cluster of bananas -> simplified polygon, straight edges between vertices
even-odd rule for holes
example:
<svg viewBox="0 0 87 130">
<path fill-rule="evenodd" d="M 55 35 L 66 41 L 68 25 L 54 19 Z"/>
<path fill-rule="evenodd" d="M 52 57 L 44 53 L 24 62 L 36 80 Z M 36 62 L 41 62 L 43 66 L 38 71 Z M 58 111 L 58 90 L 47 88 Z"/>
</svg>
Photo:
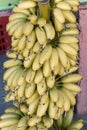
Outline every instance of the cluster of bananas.
<svg viewBox="0 0 87 130">
<path fill-rule="evenodd" d="M 77 35 L 80 33 L 77 27 L 76 18 L 73 12 L 77 12 L 78 8 L 79 2 L 78 0 L 51 0 L 44 4 L 38 0 L 20 0 L 18 6 L 13 8 L 13 14 L 11 14 L 9 18 L 9 22 L 6 27 L 8 34 L 12 36 L 12 49 L 7 52 L 6 54 L 9 59 L 5 61 L 3 65 L 6 70 L 3 76 L 4 81 L 6 81 L 6 85 L 4 88 L 5 91 L 8 91 L 8 93 L 5 97 L 5 102 L 13 101 L 13 104 L 20 109 L 20 110 L 24 115 L 20 120 L 18 124 L 16 121 L 16 125 L 14 130 L 49 130 L 53 126 L 59 130 L 79 130 L 80 130 L 83 124 L 81 120 L 81 126 L 77 128 L 78 127 L 73 127 L 73 124 L 79 124 L 78 121 L 71 124 L 73 116 L 70 116 L 70 114 L 73 115 L 73 108 L 76 103 L 76 96 L 81 90 L 80 86 L 76 83 L 82 79 L 82 75 L 75 73 L 78 69 L 78 56 L 79 46 L 78 42 L 79 42 Z M 58 122 L 60 122 L 62 117 L 61 127 Z M 0 128 L 2 128 L 2 124 L 4 123 L 0 123 Z M 44 11 L 50 11 L 49 12 Z"/>
</svg>

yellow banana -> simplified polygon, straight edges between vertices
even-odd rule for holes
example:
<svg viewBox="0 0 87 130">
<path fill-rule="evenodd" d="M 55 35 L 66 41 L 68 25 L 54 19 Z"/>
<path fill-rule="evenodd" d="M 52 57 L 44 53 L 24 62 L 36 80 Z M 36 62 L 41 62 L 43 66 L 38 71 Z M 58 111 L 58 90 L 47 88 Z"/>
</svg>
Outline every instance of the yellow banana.
<svg viewBox="0 0 87 130">
<path fill-rule="evenodd" d="M 65 43 L 65 44 L 69 43 L 73 44 L 74 43 L 78 43 L 78 38 L 74 36 L 61 36 L 59 39 L 60 44 L 61 43 Z"/>
<path fill-rule="evenodd" d="M 23 112 L 25 114 L 29 113 L 28 112 L 28 106 L 27 105 L 23 103 L 24 104 L 20 104 L 20 108 L 21 112 Z"/>
<path fill-rule="evenodd" d="M 49 60 L 52 54 L 52 46 L 48 44 L 41 53 L 40 59 L 40 63 L 41 65 L 44 64 L 45 61 Z"/>
<path fill-rule="evenodd" d="M 38 18 L 37 15 L 33 14 L 34 15 L 30 15 L 28 19 L 29 19 L 30 23 L 33 23 L 31 24 L 36 25 L 37 19 Z"/>
<path fill-rule="evenodd" d="M 31 49 L 35 43 L 36 39 L 35 31 L 33 30 L 29 36 L 27 38 L 26 44 L 26 48 Z"/>
<path fill-rule="evenodd" d="M 65 22 L 65 18 L 61 10 L 57 8 L 54 8 L 53 11 L 53 15 L 60 23 L 64 23 Z"/>
<path fill-rule="evenodd" d="M 40 100 L 40 104 L 44 104 L 48 99 L 49 98 L 48 93 L 47 91 L 46 94 L 45 92 L 42 96 L 41 94 Z"/>
<path fill-rule="evenodd" d="M 57 108 L 58 108 L 55 103 L 55 101 L 54 103 L 51 99 L 49 103 L 48 113 L 50 118 L 53 119 L 54 119 L 57 112 Z"/>
<path fill-rule="evenodd" d="M 20 117 L 18 114 L 9 112 L 10 113 L 5 113 L 0 116 L 0 118 L 1 120 L 6 119 L 11 119 L 15 118 L 19 119 Z"/>
<path fill-rule="evenodd" d="M 38 69 L 40 70 L 37 70 L 34 81 L 37 85 L 39 83 L 43 80 L 43 76 L 42 69 Z"/>
<path fill-rule="evenodd" d="M 18 96 L 19 100 L 22 100 L 20 99 L 25 98 L 25 93 L 26 83 L 23 83 L 20 87 L 19 85 L 18 92 Z"/>
<path fill-rule="evenodd" d="M 60 35 L 62 36 L 73 35 L 78 35 L 79 34 L 79 30 L 76 28 L 69 28 L 67 29 L 63 29 L 65 30 L 61 31 Z M 68 40 L 67 39 L 67 41 L 68 41 Z"/>
<path fill-rule="evenodd" d="M 18 8 L 23 9 L 28 9 L 36 6 L 36 2 L 32 1 L 28 0 L 30 1 L 24 1 L 18 4 Z"/>
<path fill-rule="evenodd" d="M 71 6 L 66 2 L 64 1 L 60 1 L 62 2 L 57 3 L 56 7 L 57 5 L 57 8 L 64 10 L 71 10 Z"/>
<path fill-rule="evenodd" d="M 61 90 L 57 89 L 59 90 L 57 90 L 59 99 L 58 99 L 56 103 L 57 107 L 62 108 L 63 108 L 64 100 L 63 102 L 63 97 L 61 93 L 62 93 Z"/>
<path fill-rule="evenodd" d="M 47 90 L 47 86 L 44 78 L 38 85 L 37 83 L 37 90 L 39 94 L 40 95 L 46 94 L 45 93 Z"/>
<path fill-rule="evenodd" d="M 18 59 L 10 59 L 6 61 L 5 61 L 3 65 L 5 68 L 9 68 L 17 65 L 22 65 L 22 61 Z"/>
<path fill-rule="evenodd" d="M 63 108 L 59 108 L 58 107 L 57 112 L 54 119 L 57 120 L 59 119 L 64 112 L 64 109 Z"/>
<path fill-rule="evenodd" d="M 54 0 L 55 3 L 57 3 L 63 0 Z"/>
<path fill-rule="evenodd" d="M 63 76 L 65 74 L 65 70 L 62 64 L 60 64 L 59 73 L 60 76 Z"/>
<path fill-rule="evenodd" d="M 43 104 L 39 104 L 37 109 L 37 113 L 36 113 L 38 117 L 40 117 L 44 116 L 47 110 L 49 103 L 49 97 L 48 100 Z"/>
<path fill-rule="evenodd" d="M 52 24 L 53 23 L 48 23 L 46 24 L 45 24 L 44 28 L 46 33 L 47 39 L 51 40 L 54 39 L 55 35 L 55 30 Z"/>
<path fill-rule="evenodd" d="M 33 47 L 32 49 L 34 53 L 39 53 L 40 51 L 40 46 L 39 42 L 36 42 Z"/>
<path fill-rule="evenodd" d="M 23 56 L 22 55 L 17 53 L 18 52 L 11 51 L 7 51 L 6 55 L 9 59 L 10 58 L 14 59 L 12 58 L 22 60 L 23 58 Z"/>
<path fill-rule="evenodd" d="M 46 77 L 50 76 L 51 72 L 50 61 L 48 60 L 44 62 L 43 67 L 43 75 Z"/>
<path fill-rule="evenodd" d="M 76 42 L 69 44 L 70 46 L 71 44 L 71 48 L 72 46 L 75 50 L 76 48 L 76 51 L 79 51 L 79 47 L 80 48 L 78 43 L 74 43 Z"/>
<path fill-rule="evenodd" d="M 19 119 L 15 118 L 11 119 L 4 119 L 0 121 L 0 128 L 8 127 L 13 125 L 17 123 L 18 123 Z"/>
<path fill-rule="evenodd" d="M 63 120 L 63 116 L 60 116 L 60 118 L 56 120 L 56 123 L 59 128 L 61 128 Z"/>
<path fill-rule="evenodd" d="M 20 39 L 18 45 L 18 51 L 21 52 L 23 51 L 26 45 L 26 38 L 24 34 Z"/>
<path fill-rule="evenodd" d="M 69 0 L 71 1 L 67 0 L 63 0 L 69 4 L 71 5 L 69 6 L 78 6 L 79 4 L 79 0 Z"/>
<path fill-rule="evenodd" d="M 30 50 L 29 49 L 25 47 L 25 49 L 23 51 L 23 55 L 26 59 L 29 55 L 30 53 Z"/>
<path fill-rule="evenodd" d="M 24 67 L 27 68 L 31 67 L 31 66 L 36 55 L 36 54 L 31 52 L 28 57 L 25 58 L 24 63 Z"/>
<path fill-rule="evenodd" d="M 52 50 L 52 54 L 50 58 L 50 66 L 52 71 L 53 71 L 57 68 L 59 63 L 58 64 L 59 60 L 59 59 L 57 51 L 54 47 Z"/>
<path fill-rule="evenodd" d="M 37 25 L 39 25 L 39 27 L 44 27 L 46 24 L 46 19 L 42 17 L 37 20 Z"/>
<path fill-rule="evenodd" d="M 8 127 L 3 128 L 0 130 L 15 130 L 17 127 L 17 123 Z"/>
<path fill-rule="evenodd" d="M 43 118 L 43 122 L 45 127 L 48 128 L 52 127 L 53 123 L 53 119 L 49 118 L 48 116 L 44 116 Z"/>
<path fill-rule="evenodd" d="M 35 113 L 37 109 L 39 101 L 39 98 L 35 99 L 30 105 L 29 103 L 28 114 L 29 115 L 31 115 Z"/>
<path fill-rule="evenodd" d="M 73 12 L 77 12 L 79 10 L 78 6 L 72 6 L 72 10 Z"/>
<path fill-rule="evenodd" d="M 64 83 L 75 83 L 81 80 L 82 78 L 83 77 L 79 74 L 69 74 L 61 78 L 61 82 Z"/>
<path fill-rule="evenodd" d="M 47 38 L 46 33 L 44 29 L 39 27 L 35 27 L 37 28 L 35 30 L 37 39 L 40 44 L 43 45 L 47 43 Z"/>
<path fill-rule="evenodd" d="M 26 98 L 30 98 L 34 93 L 36 87 L 34 83 L 30 84 L 27 84 L 25 90 L 25 96 Z"/>
<path fill-rule="evenodd" d="M 43 129 L 44 130 L 48 130 L 44 125 L 44 123 L 42 121 L 40 122 L 36 125 L 38 129 L 39 130 Z"/>
<path fill-rule="evenodd" d="M 59 43 L 59 46 L 66 54 L 76 56 L 77 54 L 77 50 L 68 44 L 61 43 L 60 45 Z"/>
<path fill-rule="evenodd" d="M 74 14 L 70 11 L 63 11 L 64 18 L 69 22 L 72 23 L 76 23 L 76 18 Z"/>
<path fill-rule="evenodd" d="M 64 29 L 77 28 L 77 24 L 76 23 L 72 23 L 68 22 L 70 23 L 65 23 L 64 25 Z"/>
<path fill-rule="evenodd" d="M 30 119 L 29 117 L 28 124 L 30 126 L 34 126 L 41 121 L 41 117 L 39 117 L 36 115 L 32 115 Z"/>
<path fill-rule="evenodd" d="M 17 48 L 18 44 L 20 39 L 16 38 L 13 36 L 12 35 L 12 39 L 11 44 L 14 50 L 14 48 Z"/>
<path fill-rule="evenodd" d="M 27 104 L 30 104 L 34 102 L 39 96 L 38 92 L 36 91 L 38 90 L 35 90 L 31 97 L 27 99 Z"/>
<path fill-rule="evenodd" d="M 28 16 L 30 15 L 30 11 L 26 9 L 21 9 L 18 7 L 14 7 L 12 11 L 16 13 L 22 13 Z"/>
<path fill-rule="evenodd" d="M 7 102 L 14 101 L 15 99 L 14 94 L 11 92 L 9 92 L 5 97 L 4 99 L 6 103 Z"/>
<path fill-rule="evenodd" d="M 21 18 L 26 20 L 27 19 L 27 15 L 26 15 L 22 13 L 15 13 L 9 16 L 9 21 L 14 21 L 12 20 L 20 19 Z"/>
<path fill-rule="evenodd" d="M 28 130 L 37 130 L 39 129 L 35 126 L 32 126 L 31 128 L 30 126 Z"/>
<path fill-rule="evenodd" d="M 27 23 L 26 21 L 23 27 L 23 31 L 24 35 L 28 36 L 29 35 L 30 35 L 34 28 L 34 25 L 28 21 Z"/>
<path fill-rule="evenodd" d="M 65 128 L 66 128 L 71 124 L 73 117 L 73 109 L 69 109 L 71 110 L 67 111 L 62 123 L 62 127 Z"/>
<path fill-rule="evenodd" d="M 38 53 L 35 58 L 32 65 L 32 69 L 35 71 L 39 69 L 40 69 L 41 66 L 39 62 L 41 54 L 40 56 L 40 53 Z"/>
<path fill-rule="evenodd" d="M 52 88 L 50 91 L 50 97 L 53 102 L 57 102 L 59 97 L 58 93 L 57 88 Z"/>
<path fill-rule="evenodd" d="M 18 85 L 21 85 L 26 82 L 26 73 L 27 73 L 25 69 L 19 78 L 18 83 Z"/>
<path fill-rule="evenodd" d="M 49 88 L 53 88 L 55 84 L 55 76 L 51 74 L 50 76 L 46 78 L 47 87 Z"/>
<path fill-rule="evenodd" d="M 26 80 L 28 83 L 32 83 L 35 77 L 36 72 L 34 71 L 30 68 L 29 68 L 26 74 Z"/>
</svg>

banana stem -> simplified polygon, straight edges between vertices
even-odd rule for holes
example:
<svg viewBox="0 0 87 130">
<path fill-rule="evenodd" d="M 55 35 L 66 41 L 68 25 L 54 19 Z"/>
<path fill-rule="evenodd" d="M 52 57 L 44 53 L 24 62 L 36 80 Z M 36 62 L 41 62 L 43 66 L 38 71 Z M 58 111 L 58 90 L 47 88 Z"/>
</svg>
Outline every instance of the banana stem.
<svg viewBox="0 0 87 130">
<path fill-rule="evenodd" d="M 50 11 L 51 9 L 49 0 L 42 0 L 38 2 L 40 13 L 40 17 L 41 17 L 45 18 L 48 22 L 50 18 Z"/>
</svg>

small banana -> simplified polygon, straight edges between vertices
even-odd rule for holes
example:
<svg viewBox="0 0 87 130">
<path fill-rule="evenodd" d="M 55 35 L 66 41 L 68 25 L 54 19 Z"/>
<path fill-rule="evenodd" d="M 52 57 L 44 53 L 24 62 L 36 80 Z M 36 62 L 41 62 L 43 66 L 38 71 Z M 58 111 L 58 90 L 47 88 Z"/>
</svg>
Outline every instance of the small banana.
<svg viewBox="0 0 87 130">
<path fill-rule="evenodd" d="M 18 51 L 21 52 L 25 49 L 26 45 L 26 36 L 24 34 L 20 39 L 18 43 Z"/>
<path fill-rule="evenodd" d="M 26 82 L 31 83 L 34 81 L 35 76 L 36 72 L 34 71 L 30 68 L 29 68 L 26 74 Z"/>
<path fill-rule="evenodd" d="M 62 2 L 57 3 L 56 7 L 57 5 L 57 9 L 58 8 L 65 11 L 67 10 L 71 10 L 71 6 L 66 2 L 64 1 L 60 1 Z"/>
<path fill-rule="evenodd" d="M 66 44 L 71 43 L 71 44 L 76 43 L 78 43 L 78 38 L 74 36 L 62 36 L 59 38 L 59 42 L 62 43 Z M 67 41 L 67 39 L 68 39 L 68 40 Z"/>
<path fill-rule="evenodd" d="M 21 85 L 26 82 L 26 73 L 27 73 L 25 69 L 19 78 L 18 83 L 18 85 Z"/>
<path fill-rule="evenodd" d="M 28 0 L 30 1 L 24 1 L 18 4 L 18 8 L 23 9 L 28 9 L 36 6 L 36 2 L 32 1 Z"/>
<path fill-rule="evenodd" d="M 49 77 L 51 73 L 50 60 L 48 60 L 44 62 L 43 67 L 43 74 L 45 77 Z"/>
<path fill-rule="evenodd" d="M 44 116 L 43 119 L 42 119 L 45 127 L 48 128 L 52 127 L 53 123 L 53 119 L 49 118 L 48 116 Z"/>
<path fill-rule="evenodd" d="M 64 100 L 63 102 L 63 97 L 61 93 L 62 93 L 62 91 L 58 89 L 57 91 L 58 95 L 58 99 L 59 98 L 56 103 L 57 107 L 59 108 L 63 108 Z"/>
<path fill-rule="evenodd" d="M 37 20 L 37 25 L 39 25 L 39 27 L 44 27 L 46 24 L 46 19 L 42 17 Z"/>
<path fill-rule="evenodd" d="M 40 44 L 43 45 L 47 43 L 47 38 L 45 30 L 41 27 L 40 29 L 40 27 L 36 27 L 36 29 L 35 30 L 37 39 Z"/>
<path fill-rule="evenodd" d="M 32 49 L 34 53 L 39 53 L 40 51 L 40 46 L 39 42 L 36 42 L 33 47 Z"/>
<path fill-rule="evenodd" d="M 14 50 L 10 51 L 11 50 L 7 51 L 6 56 L 9 58 L 22 60 L 23 58 L 24 57 L 20 54 L 17 54 L 19 53 L 12 51 Z"/>
<path fill-rule="evenodd" d="M 58 3 L 63 0 L 54 0 L 55 3 Z"/>
<path fill-rule="evenodd" d="M 37 85 L 39 83 L 43 80 L 43 76 L 42 69 L 38 69 L 40 70 L 37 70 L 34 81 Z"/>
<path fill-rule="evenodd" d="M 30 50 L 29 49 L 25 47 L 23 51 L 23 55 L 25 59 L 26 58 L 29 56 L 30 53 Z"/>
<path fill-rule="evenodd" d="M 48 92 L 44 93 L 42 96 L 41 94 L 40 100 L 40 104 L 45 104 L 49 97 L 48 94 Z"/>
<path fill-rule="evenodd" d="M 19 100 L 22 100 L 20 99 L 25 98 L 25 93 L 26 83 L 23 83 L 20 87 L 19 85 L 18 92 L 18 96 Z"/>
<path fill-rule="evenodd" d="M 71 6 L 78 6 L 79 4 L 79 0 L 69 0 L 71 1 L 67 0 L 63 0 L 66 2 Z"/>
<path fill-rule="evenodd" d="M 13 35 L 12 38 L 11 44 L 13 48 L 17 48 L 18 46 L 19 41 L 20 39 L 19 38 L 15 38 Z"/>
<path fill-rule="evenodd" d="M 18 114 L 9 112 L 10 113 L 5 113 L 0 116 L 0 118 L 1 120 L 6 119 L 11 119 L 16 118 L 20 119 L 20 116 Z"/>
<path fill-rule="evenodd" d="M 60 23 L 64 23 L 65 22 L 65 18 L 61 10 L 57 8 L 54 8 L 53 11 L 53 15 Z"/>
<path fill-rule="evenodd" d="M 79 34 L 79 30 L 76 28 L 69 28 L 67 29 L 63 29 L 65 30 L 61 31 L 60 35 L 62 36 L 73 35 L 78 35 Z"/>
<path fill-rule="evenodd" d="M 55 30 L 52 24 L 53 23 L 46 23 L 44 26 L 44 27 L 46 34 L 48 40 L 50 40 L 54 39 L 55 35 Z"/>
<path fill-rule="evenodd" d="M 30 11 L 26 9 L 21 9 L 18 7 L 14 7 L 12 11 L 16 13 L 22 13 L 28 16 L 30 15 Z"/>
<path fill-rule="evenodd" d="M 52 88 L 50 91 L 50 97 L 53 102 L 57 102 L 59 97 L 58 93 L 57 88 Z"/>
<path fill-rule="evenodd" d="M 34 83 L 30 84 L 27 84 L 25 88 L 25 97 L 28 98 L 29 98 L 34 94 L 35 90 L 36 87 Z"/>
<path fill-rule="evenodd" d="M 23 103 L 24 104 L 20 104 L 20 108 L 21 112 L 24 112 L 22 113 L 27 114 L 28 110 L 28 106 L 27 105 Z"/>
<path fill-rule="evenodd" d="M 14 21 L 12 20 L 20 19 L 21 18 L 26 20 L 27 19 L 27 15 L 26 15 L 22 13 L 15 13 L 9 16 L 9 21 Z"/>
<path fill-rule="evenodd" d="M 33 23 L 31 24 L 36 25 L 37 21 L 37 17 L 38 19 L 37 15 L 33 14 L 34 15 L 30 15 L 28 19 L 29 19 L 30 23 Z"/>
<path fill-rule="evenodd" d="M 30 126 L 28 130 L 37 130 L 39 129 L 35 126 L 32 126 L 31 128 Z"/>
<path fill-rule="evenodd" d="M 77 24 L 75 23 L 71 23 L 69 22 L 64 24 L 64 29 L 77 28 Z"/>
<path fill-rule="evenodd" d="M 47 87 L 49 88 L 53 88 L 55 84 L 55 76 L 51 74 L 50 76 L 46 78 Z"/>
<path fill-rule="evenodd" d="M 23 27 L 23 31 L 24 35 L 28 36 L 29 35 L 30 35 L 34 28 L 34 25 L 28 21 L 27 23 L 26 21 Z"/>
</svg>

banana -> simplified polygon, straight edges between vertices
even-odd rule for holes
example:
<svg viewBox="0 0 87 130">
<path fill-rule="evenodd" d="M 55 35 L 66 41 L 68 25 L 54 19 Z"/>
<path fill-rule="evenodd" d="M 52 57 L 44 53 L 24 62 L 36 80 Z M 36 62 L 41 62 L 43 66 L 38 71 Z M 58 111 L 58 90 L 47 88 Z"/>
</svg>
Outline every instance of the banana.
<svg viewBox="0 0 87 130">
<path fill-rule="evenodd" d="M 23 114 L 18 108 L 14 107 L 9 107 L 5 109 L 5 113 L 13 113 L 17 114 L 21 116 L 23 116 Z"/>
<path fill-rule="evenodd" d="M 42 121 L 40 122 L 36 125 L 38 129 L 39 130 L 43 129 L 44 130 L 49 130 L 45 128 L 47 127 L 45 127 L 43 122 Z"/>
<path fill-rule="evenodd" d="M 15 66 L 22 65 L 22 60 L 16 59 L 10 59 L 6 61 L 5 61 L 3 65 L 5 69 L 6 68 L 9 68 Z"/>
<path fill-rule="evenodd" d="M 37 15 L 33 14 L 34 15 L 30 15 L 28 19 L 29 19 L 30 23 L 33 23 L 31 24 L 36 25 L 37 19 L 38 18 Z"/>
<path fill-rule="evenodd" d="M 64 83 L 75 83 L 81 80 L 82 78 L 83 77 L 79 74 L 67 74 L 69 75 L 65 75 L 65 76 L 61 78 L 61 82 Z"/>
<path fill-rule="evenodd" d="M 25 97 L 25 93 L 26 83 L 23 83 L 20 87 L 19 85 L 18 92 L 18 96 L 19 100 L 20 100 Z"/>
<path fill-rule="evenodd" d="M 11 50 L 7 51 L 6 55 L 9 59 L 10 58 L 14 59 L 12 58 L 22 60 L 23 58 L 24 57 L 20 54 L 17 54 L 19 53 L 12 51 L 14 50 L 10 51 Z"/>
<path fill-rule="evenodd" d="M 1 120 L 5 119 L 9 119 L 18 118 L 19 120 L 20 116 L 18 114 L 9 112 L 10 113 L 5 113 L 2 115 L 0 117 Z"/>
<path fill-rule="evenodd" d="M 44 27 L 46 24 L 46 19 L 42 17 L 37 20 L 37 25 L 39 25 L 39 27 Z"/>
<path fill-rule="evenodd" d="M 65 69 L 68 69 L 68 66 L 69 62 L 66 54 L 61 48 L 57 47 L 57 50 L 59 55 L 59 59 L 61 63 Z"/>
<path fill-rule="evenodd" d="M 30 68 L 29 68 L 26 74 L 26 82 L 31 83 L 32 83 L 35 77 L 36 72 L 34 71 Z"/>
<path fill-rule="evenodd" d="M 26 9 L 21 9 L 18 7 L 14 7 L 12 11 L 16 13 L 22 13 L 28 16 L 30 15 L 30 11 Z"/>
<path fill-rule="evenodd" d="M 43 45 L 47 43 L 47 38 L 45 30 L 41 27 L 40 29 L 40 27 L 36 27 L 36 29 L 35 30 L 37 39 L 40 44 Z"/>
<path fill-rule="evenodd" d="M 11 74 L 17 69 L 21 67 L 19 66 L 14 66 L 10 68 L 9 68 L 4 72 L 3 79 L 4 80 L 6 81 Z"/>
<path fill-rule="evenodd" d="M 39 69 L 40 69 L 41 66 L 39 62 L 41 54 L 40 56 L 40 53 L 38 53 L 35 58 L 32 65 L 32 69 L 35 71 Z"/>
<path fill-rule="evenodd" d="M 21 118 L 18 123 L 17 128 L 16 130 L 26 130 L 27 126 L 28 117 L 26 116 L 25 116 Z"/>
<path fill-rule="evenodd" d="M 38 116 L 36 117 L 40 117 L 44 116 L 47 110 L 49 103 L 49 97 L 48 100 L 43 104 L 39 104 L 37 110 L 36 115 Z"/>
<path fill-rule="evenodd" d="M 38 85 L 37 83 L 37 90 L 39 94 L 40 95 L 44 95 L 47 90 L 47 86 L 44 78 Z"/>
<path fill-rule="evenodd" d="M 39 117 L 36 115 L 32 115 L 30 119 L 29 117 L 28 124 L 30 126 L 34 126 L 41 121 L 41 117 Z"/>
<path fill-rule="evenodd" d="M 8 127 L 3 128 L 0 130 L 15 130 L 17 127 L 17 123 L 13 125 Z"/>
<path fill-rule="evenodd" d="M 55 84 L 55 76 L 51 74 L 50 76 L 46 78 L 47 87 L 49 88 L 53 88 Z"/>
<path fill-rule="evenodd" d="M 49 103 L 48 114 L 51 119 L 54 119 L 57 112 L 57 108 L 56 103 L 51 100 L 50 101 Z"/>
<path fill-rule="evenodd" d="M 57 127 L 61 128 L 63 120 L 63 116 L 60 116 L 60 118 L 56 120 Z"/>
<path fill-rule="evenodd" d="M 76 18 L 74 14 L 70 11 L 63 11 L 64 18 L 69 22 L 72 23 L 76 23 Z"/>
<path fill-rule="evenodd" d="M 18 8 L 23 9 L 28 9 L 36 6 L 36 2 L 32 1 L 28 0 L 30 1 L 24 1 L 18 4 Z"/>
<path fill-rule="evenodd" d="M 23 112 L 25 114 L 29 113 L 28 112 L 28 106 L 27 105 L 23 103 L 24 104 L 20 104 L 20 108 L 21 112 Z"/>
<path fill-rule="evenodd" d="M 38 69 L 40 70 L 37 70 L 34 81 L 37 85 L 39 83 L 43 80 L 43 76 L 42 69 Z"/>
<path fill-rule="evenodd" d="M 20 19 L 21 18 L 26 20 L 27 19 L 27 15 L 26 15 L 22 13 L 13 13 L 13 14 L 9 16 L 9 21 L 14 21 L 12 20 Z"/>
<path fill-rule="evenodd" d="M 61 10 L 57 8 L 54 8 L 53 11 L 53 15 L 59 22 L 63 24 L 65 22 L 65 18 Z"/>
<path fill-rule="evenodd" d="M 28 105 L 29 104 L 30 104 L 34 102 L 39 96 L 38 92 L 36 91 L 38 90 L 35 90 L 31 97 L 26 100 Z"/>
<path fill-rule="evenodd" d="M 58 93 L 57 88 L 52 88 L 50 91 L 50 97 L 53 102 L 57 102 L 59 100 L 59 96 Z"/>
<path fill-rule="evenodd" d="M 44 119 L 42 119 L 45 127 L 48 128 L 52 127 L 53 123 L 53 119 L 49 118 L 47 115 L 42 118 Z"/>
<path fill-rule="evenodd" d="M 76 23 L 72 23 L 68 22 L 70 23 L 65 23 L 64 25 L 64 29 L 77 28 L 77 24 Z"/>
<path fill-rule="evenodd" d="M 56 31 L 61 32 L 63 28 L 63 24 L 55 17 L 53 18 L 55 29 Z"/>
<path fill-rule="evenodd" d="M 57 5 L 57 9 L 58 8 L 62 10 L 71 10 L 71 6 L 66 2 L 64 1 L 60 1 L 62 2 L 57 3 L 56 7 Z"/>
<path fill-rule="evenodd" d="M 58 108 L 63 108 L 64 100 L 63 102 L 63 97 L 61 93 L 62 93 L 62 91 L 58 89 L 57 91 L 59 99 L 57 100 L 56 104 Z"/>
<path fill-rule="evenodd" d="M 75 96 L 71 91 L 67 90 L 64 88 L 62 90 L 68 97 L 72 106 L 76 104 L 76 101 Z"/>
<path fill-rule="evenodd" d="M 72 129 L 81 129 L 83 126 L 83 120 L 79 120 L 81 119 L 78 120 L 71 123 L 71 124 L 67 129 L 67 130 Z"/>
<path fill-rule="evenodd" d="M 79 48 L 79 44 L 74 42 L 72 45 L 72 43 L 68 45 L 71 45 L 72 48 L 73 46 L 74 50 L 75 48 L 78 53 L 80 46 Z"/>
<path fill-rule="evenodd" d="M 28 111 L 28 115 L 31 115 L 35 113 L 37 109 L 39 101 L 39 98 L 36 98 L 38 99 L 34 99 L 36 100 L 34 101 L 30 104 L 29 105 Z"/>
<path fill-rule="evenodd" d="M 26 72 L 27 74 L 26 70 L 23 70 L 23 72 L 19 78 L 18 83 L 18 85 L 21 85 L 26 82 Z"/>
<path fill-rule="evenodd" d="M 77 54 L 77 50 L 68 44 L 61 43 L 60 45 L 59 43 L 59 46 L 66 54 L 76 56 Z"/>
<path fill-rule="evenodd" d="M 53 71 L 57 68 L 59 63 L 58 64 L 59 60 L 59 59 L 57 51 L 54 47 L 52 50 L 52 54 L 50 58 L 50 66 L 52 71 Z"/>
<path fill-rule="evenodd" d="M 33 30 L 29 36 L 27 38 L 26 44 L 26 48 L 31 49 L 35 43 L 36 39 L 35 31 Z"/>
<path fill-rule="evenodd" d="M 20 39 L 18 45 L 18 51 L 21 52 L 25 49 L 26 45 L 26 36 L 24 34 Z"/>
<path fill-rule="evenodd" d="M 76 6 L 72 6 L 72 10 L 73 12 L 77 12 L 79 8 Z"/>
<path fill-rule="evenodd" d="M 48 99 L 49 98 L 48 93 L 47 91 L 46 93 L 45 93 L 41 96 L 40 97 L 40 104 L 45 104 L 45 103 Z"/>
<path fill-rule="evenodd" d="M 31 67 L 31 66 L 36 55 L 37 54 L 35 54 L 31 52 L 28 57 L 25 58 L 24 63 L 24 67 L 27 68 Z"/>
<path fill-rule="evenodd" d="M 35 90 L 36 87 L 34 83 L 30 84 L 27 84 L 25 90 L 25 97 L 28 98 L 29 98 L 34 94 Z"/>
<path fill-rule="evenodd" d="M 52 46 L 48 44 L 43 50 L 41 53 L 40 59 L 40 63 L 41 65 L 44 64 L 45 61 L 49 60 L 52 54 Z"/>
<path fill-rule="evenodd" d="M 48 60 L 44 62 L 43 67 L 43 74 L 45 77 L 49 77 L 51 73 L 50 61 Z"/>
<path fill-rule="evenodd" d="M 30 50 L 29 49 L 25 47 L 23 51 L 23 55 L 25 59 L 26 58 L 29 56 L 30 53 Z"/>
<path fill-rule="evenodd" d="M 35 126 L 32 126 L 31 128 L 30 126 L 28 130 L 37 130 L 39 129 Z"/>
<path fill-rule="evenodd" d="M 71 1 L 67 0 L 63 0 L 66 2 L 71 6 L 78 6 L 79 4 L 79 0 L 69 0 Z"/>
<path fill-rule="evenodd" d="M 14 48 L 17 48 L 18 44 L 20 39 L 16 38 L 13 36 L 12 35 L 12 40 L 11 44 L 14 50 Z"/>
<path fill-rule="evenodd" d="M 57 3 L 63 0 L 54 0 L 55 3 Z"/>
<path fill-rule="evenodd" d="M 11 119 L 7 118 L 9 119 L 4 119 L 0 121 L 0 128 L 3 128 L 11 126 L 17 123 L 18 123 L 19 119 L 15 118 Z"/>
<path fill-rule="evenodd" d="M 63 36 L 72 35 L 70 36 L 74 35 L 78 35 L 79 34 L 79 30 L 76 28 L 69 28 L 67 29 L 63 29 L 65 30 L 61 31 L 60 35 Z"/>
<path fill-rule="evenodd" d="M 15 99 L 15 98 L 12 92 L 9 92 L 5 97 L 4 99 L 6 103 L 7 102 L 14 101 Z"/>
<path fill-rule="evenodd" d="M 72 83 L 65 83 L 67 84 L 63 84 L 63 87 L 66 89 L 70 90 L 72 92 L 73 91 L 78 93 L 81 92 L 81 89 L 79 85 Z"/>
<path fill-rule="evenodd" d="M 19 36 L 17 37 L 17 34 L 19 35 L 19 34 L 22 35 L 22 29 L 24 22 L 25 21 L 19 21 L 21 22 L 16 22 L 18 23 L 14 24 L 14 26 L 13 26 L 8 30 L 8 34 L 13 36 L 16 36 L 16 38 L 17 38 L 21 38 Z M 16 33 L 17 31 L 17 33 L 16 35 Z M 14 34 L 15 34 L 15 35 L 14 35 Z"/>
<path fill-rule="evenodd" d="M 53 23 L 48 23 L 44 25 L 44 27 L 46 34 L 48 40 L 50 40 L 54 39 L 55 35 L 55 30 L 52 24 Z"/>
<path fill-rule="evenodd" d="M 26 20 L 22 18 L 17 18 L 19 19 L 15 19 L 9 22 L 6 26 L 6 31 L 9 31 L 11 28 L 12 27 L 16 24 L 20 22 L 22 22 Z"/>
<path fill-rule="evenodd" d="M 67 114 L 65 115 L 63 120 L 62 125 L 63 128 L 67 128 L 71 123 L 73 118 L 73 110 L 71 109 L 65 113 Z"/>
<path fill-rule="evenodd" d="M 25 23 L 23 27 L 23 31 L 24 35 L 28 36 L 29 35 L 30 35 L 34 28 L 34 25 L 28 21 L 28 22 Z"/>
<path fill-rule="evenodd" d="M 40 45 L 38 41 L 34 44 L 34 45 L 32 49 L 35 54 L 36 52 L 36 54 L 40 52 Z"/>
<path fill-rule="evenodd" d="M 65 70 L 62 64 L 60 64 L 60 69 L 59 67 L 60 71 L 59 69 L 59 75 L 62 76 L 65 74 Z"/>
<path fill-rule="evenodd" d="M 78 43 L 78 38 L 74 36 L 61 36 L 59 39 L 60 44 L 61 43 L 67 44 L 70 43 L 68 44 L 72 43 L 70 44 L 77 43 Z M 68 39 L 68 40 L 67 41 L 67 39 Z"/>
<path fill-rule="evenodd" d="M 58 107 L 57 112 L 54 119 L 57 120 L 59 119 L 64 112 L 63 108 L 59 108 Z"/>
</svg>

